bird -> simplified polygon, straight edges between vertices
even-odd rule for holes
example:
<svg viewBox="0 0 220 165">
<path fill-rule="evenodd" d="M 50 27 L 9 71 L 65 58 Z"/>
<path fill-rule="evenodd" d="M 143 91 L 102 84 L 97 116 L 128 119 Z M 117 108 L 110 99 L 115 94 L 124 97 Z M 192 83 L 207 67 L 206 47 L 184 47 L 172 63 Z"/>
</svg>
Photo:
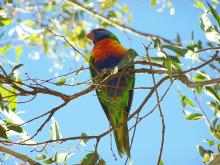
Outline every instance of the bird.
<svg viewBox="0 0 220 165">
<path fill-rule="evenodd" d="M 130 158 L 129 134 L 127 122 L 128 116 L 130 111 L 133 98 L 133 91 L 135 83 L 135 75 L 128 72 L 134 70 L 134 65 L 129 66 L 125 69 L 122 68 L 129 64 L 133 62 L 134 58 L 137 54 L 133 49 L 127 49 L 123 46 L 121 44 L 118 38 L 113 33 L 106 29 L 100 28 L 93 30 L 86 36 L 92 41 L 94 45 L 91 51 L 89 62 L 89 67 L 91 75 L 92 80 L 94 84 L 99 84 L 105 82 L 96 88 L 96 94 L 103 110 L 111 126 L 116 128 L 114 131 L 114 136 L 118 152 L 120 157 L 126 155 Z M 114 74 L 115 70 L 117 74 L 109 78 L 109 75 Z"/>
</svg>

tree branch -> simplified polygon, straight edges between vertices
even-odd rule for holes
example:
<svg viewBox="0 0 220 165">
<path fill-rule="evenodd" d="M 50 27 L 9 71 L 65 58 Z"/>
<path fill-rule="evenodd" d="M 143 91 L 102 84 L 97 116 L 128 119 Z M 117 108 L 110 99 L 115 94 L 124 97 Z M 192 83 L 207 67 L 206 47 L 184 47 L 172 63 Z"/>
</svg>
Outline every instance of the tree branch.
<svg viewBox="0 0 220 165">
<path fill-rule="evenodd" d="M 165 42 L 171 44 L 175 44 L 170 40 L 165 38 L 157 35 L 146 33 L 139 31 L 138 31 L 135 29 L 124 25 L 117 22 L 113 21 L 106 17 L 94 11 L 90 8 L 86 7 L 74 0 L 68 0 L 72 5 L 81 10 L 89 14 L 94 17 L 103 21 L 120 29 L 121 30 L 131 33 L 135 35 L 143 37 L 148 40 L 152 41 L 156 39 L 159 39 Z"/>
<path fill-rule="evenodd" d="M 29 157 L 20 153 L 14 151 L 3 146 L 0 146 L 0 152 L 6 153 L 15 157 L 24 161 L 25 162 L 27 162 L 31 165 L 42 165 Z"/>
</svg>

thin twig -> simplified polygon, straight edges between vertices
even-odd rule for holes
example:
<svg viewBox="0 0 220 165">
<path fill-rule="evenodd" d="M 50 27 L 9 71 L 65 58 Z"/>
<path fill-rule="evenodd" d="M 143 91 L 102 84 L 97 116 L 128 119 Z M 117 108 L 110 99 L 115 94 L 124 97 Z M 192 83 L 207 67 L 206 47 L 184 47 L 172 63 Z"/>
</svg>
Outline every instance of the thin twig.
<svg viewBox="0 0 220 165">
<path fill-rule="evenodd" d="M 162 126 L 162 133 L 161 142 L 159 155 L 157 163 L 157 165 L 161 165 L 160 164 L 162 156 L 164 143 L 165 137 L 165 122 L 164 117 L 163 115 L 161 106 L 160 101 L 159 95 L 157 89 L 155 89 L 156 96 L 158 105 L 158 110 L 159 108 L 160 115 Z M 148 60 L 150 65 L 150 69 L 153 70 L 153 67 L 152 67 L 150 58 L 148 52 L 148 47 L 145 47 L 147 55 Z M 155 76 L 154 78 L 154 73 L 152 73 L 152 78 L 154 86 L 156 85 Z"/>
</svg>

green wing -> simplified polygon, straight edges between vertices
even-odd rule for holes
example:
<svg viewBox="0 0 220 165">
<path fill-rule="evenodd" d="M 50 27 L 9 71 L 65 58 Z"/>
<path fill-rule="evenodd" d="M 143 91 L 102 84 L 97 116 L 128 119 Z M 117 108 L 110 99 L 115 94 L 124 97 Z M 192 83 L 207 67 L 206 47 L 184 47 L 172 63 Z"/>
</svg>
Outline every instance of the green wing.
<svg viewBox="0 0 220 165">
<path fill-rule="evenodd" d="M 118 76 L 115 76 L 103 84 L 103 85 L 96 89 L 96 92 L 100 103 L 112 127 L 116 126 L 126 121 L 131 107 L 133 96 L 133 91 L 135 80 L 135 76 L 134 74 L 130 74 L 126 71 L 128 70 L 123 70 L 123 67 L 127 65 L 132 62 L 133 62 L 134 56 L 133 56 L 135 51 L 131 49 L 127 50 L 127 54 L 117 66 L 119 70 Z M 127 123 L 125 123 L 114 131 L 114 134 L 117 147 L 120 157 L 121 155 L 126 153 L 129 157 L 130 155 L 129 136 L 128 132 Z M 101 73 L 101 71 L 97 70 L 93 67 L 94 61 L 92 57 L 90 59 L 90 69 L 92 78 L 94 83 L 99 84 L 107 75 L 100 77 L 97 72 Z M 132 66 L 128 68 L 129 70 L 133 70 L 135 66 Z"/>
</svg>

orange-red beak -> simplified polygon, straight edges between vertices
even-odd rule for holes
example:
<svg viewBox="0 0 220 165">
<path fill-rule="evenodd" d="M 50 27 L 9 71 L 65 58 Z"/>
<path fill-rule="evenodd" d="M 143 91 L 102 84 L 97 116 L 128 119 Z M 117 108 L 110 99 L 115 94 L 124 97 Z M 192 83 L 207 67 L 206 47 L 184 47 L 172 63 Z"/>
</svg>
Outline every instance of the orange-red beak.
<svg viewBox="0 0 220 165">
<path fill-rule="evenodd" d="M 87 34 L 87 37 L 92 40 L 94 39 L 94 35 L 93 32 L 89 32 L 91 33 Z"/>
</svg>

